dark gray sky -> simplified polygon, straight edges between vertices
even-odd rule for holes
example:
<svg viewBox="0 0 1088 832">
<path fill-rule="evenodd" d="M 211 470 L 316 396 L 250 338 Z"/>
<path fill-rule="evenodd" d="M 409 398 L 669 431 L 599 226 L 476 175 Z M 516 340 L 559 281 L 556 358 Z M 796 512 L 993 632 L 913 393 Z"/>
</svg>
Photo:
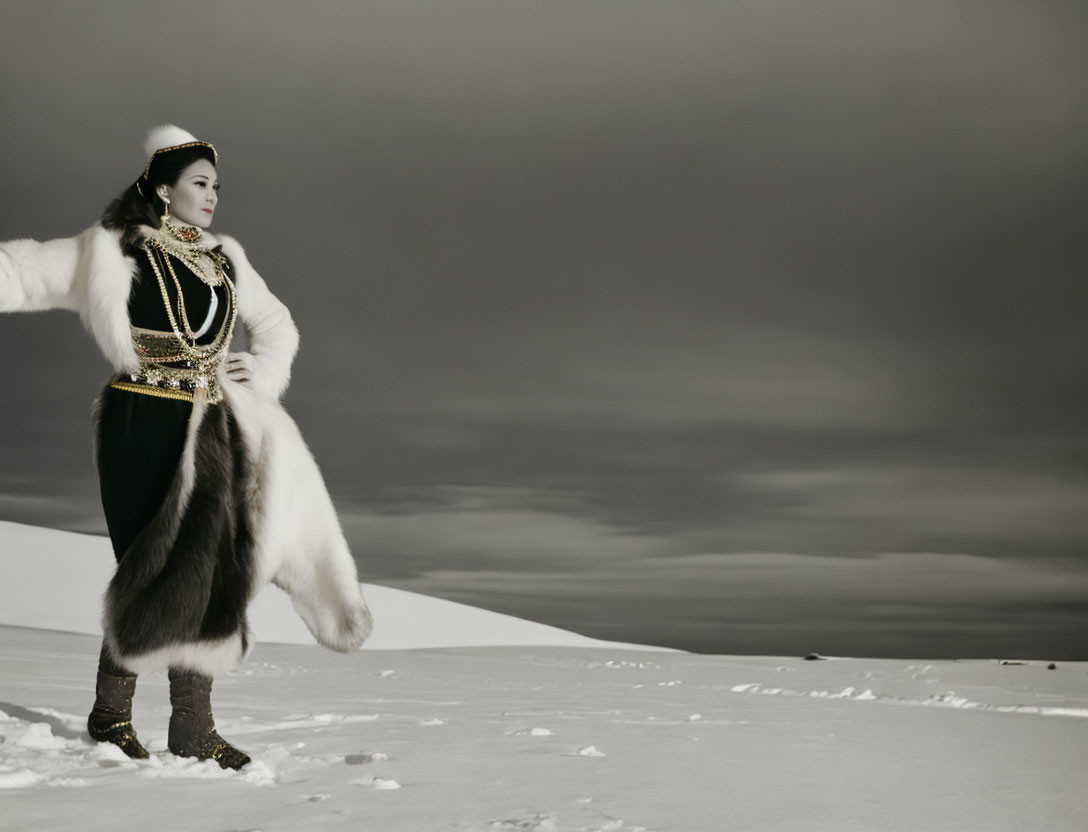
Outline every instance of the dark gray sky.
<svg viewBox="0 0 1088 832">
<path fill-rule="evenodd" d="M 142 133 L 170 120 L 217 145 L 223 186 L 215 229 L 234 234 L 299 323 L 303 342 L 287 401 L 325 473 L 366 580 L 451 598 L 603 636 L 710 652 L 1088 658 L 1088 403 L 1085 391 L 1085 195 L 1088 191 L 1088 9 L 1076 2 L 511 2 L 507 0 L 268 3 L 6 2 L 0 8 L 0 239 L 77 234 L 143 168 Z M 0 318 L 5 407 L 0 410 L 0 519 L 104 533 L 90 451 L 89 405 L 108 369 L 72 314 L 53 312 Z"/>
</svg>

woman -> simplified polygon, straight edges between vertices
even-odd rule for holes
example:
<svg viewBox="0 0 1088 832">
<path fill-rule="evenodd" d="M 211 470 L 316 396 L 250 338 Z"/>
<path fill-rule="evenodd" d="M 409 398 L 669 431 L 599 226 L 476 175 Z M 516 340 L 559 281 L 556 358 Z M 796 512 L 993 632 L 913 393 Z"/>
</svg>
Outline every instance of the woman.
<svg viewBox="0 0 1088 832">
<path fill-rule="evenodd" d="M 288 311 L 269 291 L 235 239 L 208 232 L 218 201 L 217 155 L 214 147 L 171 124 L 151 130 L 145 143 L 146 166 L 139 178 L 108 206 L 100 222 L 75 237 L 46 241 L 18 240 L 0 244 L 0 311 L 75 309 L 117 372 L 95 402 L 95 455 L 109 534 L 118 566 L 105 594 L 95 703 L 87 721 L 92 739 L 113 743 L 132 758 L 148 757 L 131 724 L 131 703 L 138 673 L 167 670 L 170 686 L 169 750 L 176 755 L 216 760 L 222 768 L 242 768 L 251 758 L 217 735 L 210 705 L 212 678 L 245 658 L 252 646 L 246 619 L 246 604 L 268 580 L 290 593 L 295 607 L 321 645 L 344 652 L 359 648 L 373 625 L 352 558 L 317 466 L 279 399 L 286 387 L 299 336 Z M 247 333 L 249 351 L 228 354 L 235 325 L 239 320 Z"/>
</svg>

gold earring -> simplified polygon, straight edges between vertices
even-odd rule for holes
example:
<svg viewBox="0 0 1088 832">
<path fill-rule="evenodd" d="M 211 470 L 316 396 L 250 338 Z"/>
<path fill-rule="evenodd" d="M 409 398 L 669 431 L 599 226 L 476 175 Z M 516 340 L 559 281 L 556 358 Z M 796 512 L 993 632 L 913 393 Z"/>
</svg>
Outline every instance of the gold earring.
<svg viewBox="0 0 1088 832">
<path fill-rule="evenodd" d="M 161 216 L 161 220 L 164 225 L 167 224 L 170 218 L 169 207 L 170 202 L 165 195 L 160 193 L 159 196 L 164 205 L 164 211 Z"/>
</svg>

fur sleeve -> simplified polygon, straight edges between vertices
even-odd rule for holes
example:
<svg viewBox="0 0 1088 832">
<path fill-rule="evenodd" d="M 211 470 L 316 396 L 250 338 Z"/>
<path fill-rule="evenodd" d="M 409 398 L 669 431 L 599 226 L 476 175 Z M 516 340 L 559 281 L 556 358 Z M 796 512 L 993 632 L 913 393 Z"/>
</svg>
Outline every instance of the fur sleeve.
<svg viewBox="0 0 1088 832">
<path fill-rule="evenodd" d="M 79 306 L 73 288 L 80 261 L 80 237 L 61 238 L 43 242 L 27 239 L 0 242 L 0 312 L 31 311 L 61 308 L 74 310 Z"/>
<path fill-rule="evenodd" d="M 242 247 L 233 237 L 218 235 L 225 253 L 234 265 L 234 279 L 237 295 L 238 312 L 247 333 L 258 386 L 273 397 L 279 398 L 288 386 L 291 365 L 298 348 L 298 331 L 286 306 L 273 295 L 261 277 L 250 264 Z"/>
</svg>

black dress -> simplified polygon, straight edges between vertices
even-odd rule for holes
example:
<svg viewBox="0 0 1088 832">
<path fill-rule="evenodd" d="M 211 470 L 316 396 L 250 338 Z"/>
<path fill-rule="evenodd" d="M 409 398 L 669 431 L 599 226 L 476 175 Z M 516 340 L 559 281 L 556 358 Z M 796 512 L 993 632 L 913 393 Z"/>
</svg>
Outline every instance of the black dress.
<svg viewBox="0 0 1088 832">
<path fill-rule="evenodd" d="M 245 610 L 253 590 L 253 536 L 245 498 L 252 479 L 241 435 L 226 400 L 201 400 L 200 405 L 163 390 L 128 383 L 131 377 L 121 376 L 105 386 L 96 404 L 96 458 L 104 513 L 118 567 L 106 595 L 104 625 L 114 660 L 184 644 L 218 642 L 241 633 L 243 647 L 248 644 Z M 197 345 L 209 345 L 233 324 L 233 289 L 226 280 L 212 289 L 175 257 L 169 262 L 177 279 L 160 281 L 151 264 L 149 251 L 140 250 L 134 254 L 139 266 L 127 307 L 131 326 L 173 336 L 174 330 L 167 312 L 167 301 L 178 321 L 179 287 L 190 324 L 198 329 L 208 316 L 214 291 L 218 304 L 206 333 L 195 339 Z"/>
<path fill-rule="evenodd" d="M 140 531 L 160 508 L 176 473 L 184 445 L 192 407 L 192 402 L 120 389 L 107 385 L 102 392 L 99 406 L 96 456 L 103 508 L 115 556 L 119 561 Z M 161 290 L 147 256 L 141 251 L 136 255 L 139 268 L 128 304 L 129 319 L 132 326 L 168 333 L 172 331 Z M 226 323 L 228 308 L 225 284 L 210 288 L 187 267 L 176 260 L 174 265 L 190 320 L 204 321 L 211 305 L 211 293 L 216 292 L 218 305 L 211 327 L 196 342 L 200 344 L 211 343 Z M 170 281 L 165 284 L 175 310 L 177 306 L 177 291 Z"/>
</svg>

